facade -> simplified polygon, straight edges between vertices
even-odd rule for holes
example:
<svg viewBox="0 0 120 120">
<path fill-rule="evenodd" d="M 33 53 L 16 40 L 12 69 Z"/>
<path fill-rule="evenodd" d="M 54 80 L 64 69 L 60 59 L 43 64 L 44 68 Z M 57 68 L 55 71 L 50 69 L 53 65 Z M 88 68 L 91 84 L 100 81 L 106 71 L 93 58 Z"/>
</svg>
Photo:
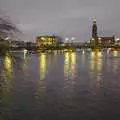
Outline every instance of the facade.
<svg viewBox="0 0 120 120">
<path fill-rule="evenodd" d="M 98 37 L 97 32 L 97 28 L 96 19 L 93 19 L 93 23 L 92 30 L 92 38 L 97 38 Z"/>
<path fill-rule="evenodd" d="M 37 47 L 48 46 L 54 46 L 60 44 L 61 44 L 61 38 L 57 36 L 53 36 L 55 35 L 51 36 L 38 36 L 36 39 L 36 45 Z"/>
<path fill-rule="evenodd" d="M 113 37 L 99 37 L 98 40 L 98 44 L 99 44 L 103 46 L 110 45 L 114 45 L 115 43 L 115 36 L 111 36 Z"/>
<path fill-rule="evenodd" d="M 36 47 L 36 43 L 30 42 L 26 42 L 25 45 L 27 48 L 31 48 Z"/>
<path fill-rule="evenodd" d="M 9 41 L 10 47 L 14 48 L 21 47 L 25 47 L 25 42 L 24 41 L 20 41 L 12 40 L 13 41 Z"/>
<path fill-rule="evenodd" d="M 100 36 L 102 37 L 98 36 L 97 31 L 97 26 L 96 19 L 93 19 L 92 33 L 92 37 L 90 41 L 92 45 L 96 45 L 95 46 L 99 45 L 103 46 L 114 45 L 115 43 L 115 36 L 114 35 L 111 37 L 106 37 Z"/>
</svg>

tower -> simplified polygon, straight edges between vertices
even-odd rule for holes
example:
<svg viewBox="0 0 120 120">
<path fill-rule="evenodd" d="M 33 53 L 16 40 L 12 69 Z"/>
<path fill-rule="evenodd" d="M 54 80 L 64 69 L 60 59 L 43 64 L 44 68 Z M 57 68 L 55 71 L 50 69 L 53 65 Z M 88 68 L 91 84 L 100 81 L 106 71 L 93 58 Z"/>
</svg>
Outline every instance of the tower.
<svg viewBox="0 0 120 120">
<path fill-rule="evenodd" d="M 92 44 L 93 42 L 96 47 L 98 45 L 98 41 L 97 28 L 96 18 L 93 19 L 92 32 Z"/>
<path fill-rule="evenodd" d="M 97 29 L 96 18 L 93 19 L 93 20 L 92 33 L 92 38 L 96 39 L 97 37 Z"/>
</svg>

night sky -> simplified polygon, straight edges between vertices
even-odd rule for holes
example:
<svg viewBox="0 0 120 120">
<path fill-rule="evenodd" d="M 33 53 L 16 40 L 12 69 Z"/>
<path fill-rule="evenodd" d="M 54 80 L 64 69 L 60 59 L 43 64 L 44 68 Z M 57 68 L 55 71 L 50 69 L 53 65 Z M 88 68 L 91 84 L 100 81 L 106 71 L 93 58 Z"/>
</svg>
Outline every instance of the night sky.
<svg viewBox="0 0 120 120">
<path fill-rule="evenodd" d="M 70 37 L 74 36 L 76 37 L 76 41 L 88 41 L 91 34 L 92 18 L 96 16 L 98 27 L 99 35 L 108 36 L 112 36 L 114 33 L 117 37 L 120 36 L 120 0 L 0 0 L 0 9 L 7 15 L 8 15 L 13 22 L 27 37 L 27 39 L 31 40 L 35 40 L 36 35 L 42 35 L 46 34 L 50 35 L 54 34 L 59 35 L 63 37 Z"/>
</svg>

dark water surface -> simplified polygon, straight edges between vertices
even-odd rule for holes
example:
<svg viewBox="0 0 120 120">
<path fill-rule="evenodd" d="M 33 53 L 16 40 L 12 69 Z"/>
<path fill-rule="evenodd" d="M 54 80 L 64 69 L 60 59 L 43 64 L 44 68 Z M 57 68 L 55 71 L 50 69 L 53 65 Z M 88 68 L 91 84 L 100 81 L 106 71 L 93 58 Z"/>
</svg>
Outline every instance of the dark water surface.
<svg viewBox="0 0 120 120">
<path fill-rule="evenodd" d="M 33 55 L 20 56 L 20 58 L 12 58 L 7 56 L 3 59 L 1 59 L 0 66 L 0 120 L 120 120 L 120 53 L 115 52 L 110 54 L 98 52 L 99 53 L 90 52 L 84 53 L 86 54 L 78 53 L 51 54 L 46 54 L 42 53 L 38 55 L 35 54 Z"/>
</svg>

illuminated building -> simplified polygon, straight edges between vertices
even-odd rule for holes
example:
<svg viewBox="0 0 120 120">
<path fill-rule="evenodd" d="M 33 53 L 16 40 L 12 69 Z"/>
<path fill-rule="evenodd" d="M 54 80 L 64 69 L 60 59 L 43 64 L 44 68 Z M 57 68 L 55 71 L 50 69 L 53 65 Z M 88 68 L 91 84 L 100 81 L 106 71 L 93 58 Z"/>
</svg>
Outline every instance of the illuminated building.
<svg viewBox="0 0 120 120">
<path fill-rule="evenodd" d="M 53 36 L 55 35 L 51 36 L 38 36 L 36 39 L 36 45 L 37 47 L 46 46 L 54 46 L 61 43 L 61 38 L 57 36 Z"/>
<path fill-rule="evenodd" d="M 92 33 L 92 37 L 90 41 L 92 45 L 99 46 L 97 45 L 104 46 L 111 45 L 115 44 L 115 36 L 114 35 L 111 37 L 105 37 L 101 36 L 103 37 L 98 36 L 97 31 L 97 25 L 95 17 L 93 20 Z"/>
<path fill-rule="evenodd" d="M 116 38 L 115 42 L 115 46 L 116 45 L 120 46 L 120 38 Z"/>
<path fill-rule="evenodd" d="M 108 45 L 112 45 L 115 44 L 115 37 L 113 36 L 111 37 L 99 37 L 98 40 L 98 44 L 104 46 Z"/>
</svg>

